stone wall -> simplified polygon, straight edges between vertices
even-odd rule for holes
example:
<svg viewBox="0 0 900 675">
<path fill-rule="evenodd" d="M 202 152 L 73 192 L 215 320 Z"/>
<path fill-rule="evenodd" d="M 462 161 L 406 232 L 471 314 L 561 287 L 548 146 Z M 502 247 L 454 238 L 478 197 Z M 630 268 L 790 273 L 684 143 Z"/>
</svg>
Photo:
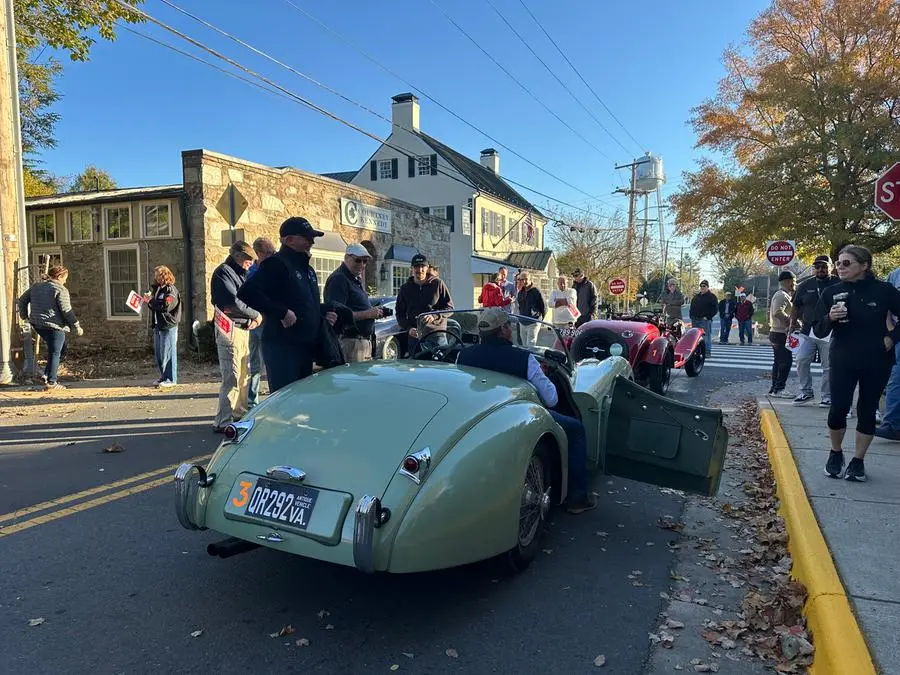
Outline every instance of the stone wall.
<svg viewBox="0 0 900 675">
<path fill-rule="evenodd" d="M 418 207 L 359 187 L 292 168 L 272 168 L 205 150 L 192 150 L 182 154 L 188 229 L 193 243 L 193 262 L 195 283 L 194 310 L 197 319 L 212 318 L 212 308 L 209 297 L 209 278 L 212 272 L 227 256 L 227 246 L 222 246 L 222 233 L 228 230 L 228 224 L 215 207 L 229 185 L 233 184 L 247 201 L 247 208 L 235 225 L 249 244 L 258 236 L 268 236 L 278 245 L 278 227 L 289 216 L 303 216 L 321 231 L 338 233 L 346 243 L 361 242 L 373 253 L 375 258 L 370 266 L 368 281 L 377 285 L 379 294 L 389 294 L 391 280 L 381 281 L 377 271 L 391 245 L 412 246 L 444 270 L 449 269 L 449 224 L 446 220 L 427 215 Z M 392 234 L 341 225 L 340 202 L 341 197 L 359 200 L 364 204 L 391 210 Z"/>
</svg>

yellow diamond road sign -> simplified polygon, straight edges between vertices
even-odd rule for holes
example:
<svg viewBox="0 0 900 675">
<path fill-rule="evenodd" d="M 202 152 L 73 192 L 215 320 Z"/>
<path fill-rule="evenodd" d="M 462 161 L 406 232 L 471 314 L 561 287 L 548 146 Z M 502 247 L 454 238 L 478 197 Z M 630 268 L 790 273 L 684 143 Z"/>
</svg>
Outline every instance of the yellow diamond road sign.
<svg viewBox="0 0 900 675">
<path fill-rule="evenodd" d="M 248 203 L 246 199 L 233 184 L 230 183 L 221 196 L 216 205 L 217 210 L 229 225 L 230 227 L 234 228 L 237 222 L 247 209 Z"/>
</svg>

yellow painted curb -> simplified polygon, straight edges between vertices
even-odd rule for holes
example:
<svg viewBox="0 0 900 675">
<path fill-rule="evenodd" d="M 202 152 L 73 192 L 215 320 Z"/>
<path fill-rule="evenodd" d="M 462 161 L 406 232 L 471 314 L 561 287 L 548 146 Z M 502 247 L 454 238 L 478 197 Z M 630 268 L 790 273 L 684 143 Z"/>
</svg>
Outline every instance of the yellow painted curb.
<svg viewBox="0 0 900 675">
<path fill-rule="evenodd" d="M 761 429 L 766 439 L 769 458 L 776 481 L 781 514 L 784 519 L 789 537 L 788 548 L 793 560 L 792 575 L 807 587 L 808 597 L 804 611 L 815 644 L 815 657 L 809 672 L 816 675 L 875 675 L 876 671 L 870 654 L 847 597 L 807 496 L 786 437 L 774 411 L 769 408 L 760 411 Z"/>
</svg>

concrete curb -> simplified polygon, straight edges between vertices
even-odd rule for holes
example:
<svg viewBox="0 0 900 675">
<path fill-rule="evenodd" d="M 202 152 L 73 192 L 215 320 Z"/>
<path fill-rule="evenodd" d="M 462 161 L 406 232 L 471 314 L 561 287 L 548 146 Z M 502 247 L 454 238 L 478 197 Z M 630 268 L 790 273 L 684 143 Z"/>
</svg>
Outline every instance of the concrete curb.
<svg viewBox="0 0 900 675">
<path fill-rule="evenodd" d="M 790 446 L 774 411 L 761 405 L 760 416 L 761 429 L 766 439 L 769 458 L 776 481 L 780 515 L 784 518 L 789 536 L 788 548 L 793 560 L 792 576 L 804 584 L 809 593 L 804 611 L 815 646 L 814 661 L 809 671 L 815 675 L 876 675 L 876 670 L 864 638 L 857 622 L 808 498 L 793 457 Z"/>
</svg>

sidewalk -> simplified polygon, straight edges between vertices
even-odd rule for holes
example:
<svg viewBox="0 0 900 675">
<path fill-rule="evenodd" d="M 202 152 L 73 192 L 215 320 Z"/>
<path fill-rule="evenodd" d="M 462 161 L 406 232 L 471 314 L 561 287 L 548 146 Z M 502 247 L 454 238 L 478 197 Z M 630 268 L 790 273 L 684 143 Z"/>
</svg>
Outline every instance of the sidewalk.
<svg viewBox="0 0 900 675">
<path fill-rule="evenodd" d="M 866 457 L 867 483 L 854 483 L 825 476 L 824 466 L 830 446 L 826 425 L 827 410 L 814 405 L 794 406 L 786 399 L 769 399 L 789 445 L 807 495 L 873 659 L 883 675 L 900 675 L 900 576 L 896 572 L 900 554 L 900 443 L 875 438 Z M 847 461 L 852 457 L 856 417 L 848 418 L 848 430 L 844 448 Z M 813 635 L 816 643 L 829 637 Z"/>
</svg>

